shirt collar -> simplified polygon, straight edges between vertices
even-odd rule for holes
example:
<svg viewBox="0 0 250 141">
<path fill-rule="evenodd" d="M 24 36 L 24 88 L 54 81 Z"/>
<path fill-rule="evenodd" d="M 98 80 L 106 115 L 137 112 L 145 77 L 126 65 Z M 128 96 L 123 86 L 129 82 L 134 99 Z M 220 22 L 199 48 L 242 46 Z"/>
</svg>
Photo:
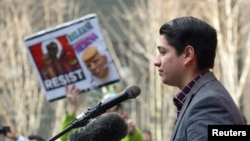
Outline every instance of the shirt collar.
<svg viewBox="0 0 250 141">
<path fill-rule="evenodd" d="M 210 71 L 207 71 L 203 73 L 198 76 L 189 83 L 179 92 L 174 96 L 173 100 L 174 104 L 177 108 L 177 117 L 183 105 L 188 94 L 194 85 L 199 79 L 202 76 L 208 72 Z"/>
</svg>

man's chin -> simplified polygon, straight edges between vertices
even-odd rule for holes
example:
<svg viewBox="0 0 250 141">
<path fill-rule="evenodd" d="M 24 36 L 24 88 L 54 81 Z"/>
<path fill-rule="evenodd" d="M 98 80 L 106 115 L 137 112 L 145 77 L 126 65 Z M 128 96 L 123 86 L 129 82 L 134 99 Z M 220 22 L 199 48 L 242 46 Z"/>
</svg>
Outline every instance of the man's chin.
<svg viewBox="0 0 250 141">
<path fill-rule="evenodd" d="M 106 78 L 108 74 L 108 69 L 105 69 L 103 70 L 97 74 L 94 75 L 98 78 Z"/>
</svg>

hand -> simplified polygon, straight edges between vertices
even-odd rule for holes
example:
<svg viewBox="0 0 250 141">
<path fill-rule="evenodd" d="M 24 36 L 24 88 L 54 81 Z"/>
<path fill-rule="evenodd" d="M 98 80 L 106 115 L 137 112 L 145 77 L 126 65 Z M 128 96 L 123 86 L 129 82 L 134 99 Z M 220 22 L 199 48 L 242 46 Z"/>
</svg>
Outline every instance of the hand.
<svg viewBox="0 0 250 141">
<path fill-rule="evenodd" d="M 69 104 L 70 104 L 69 111 L 68 110 L 69 114 L 75 114 L 78 104 L 78 101 L 77 96 L 79 95 L 80 91 L 81 90 L 74 85 L 71 86 L 73 87 L 69 87 L 67 84 L 65 87 L 66 92 L 66 96 Z"/>
<path fill-rule="evenodd" d="M 17 139 L 19 135 L 15 130 L 14 127 L 13 127 L 9 125 L 8 124 L 9 130 L 6 135 L 6 137 L 11 138 L 9 139 L 17 140 Z"/>
<path fill-rule="evenodd" d="M 134 121 L 130 119 L 125 120 L 127 121 L 128 127 L 128 134 L 132 134 L 135 133 L 136 129 L 136 125 Z"/>
</svg>

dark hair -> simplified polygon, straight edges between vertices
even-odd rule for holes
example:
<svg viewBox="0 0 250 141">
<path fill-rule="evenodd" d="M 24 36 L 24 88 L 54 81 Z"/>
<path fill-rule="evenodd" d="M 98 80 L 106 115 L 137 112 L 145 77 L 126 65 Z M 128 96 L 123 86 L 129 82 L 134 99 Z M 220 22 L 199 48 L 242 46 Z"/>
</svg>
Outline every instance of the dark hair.
<svg viewBox="0 0 250 141">
<path fill-rule="evenodd" d="M 31 140 L 44 141 L 46 140 L 41 137 L 37 135 L 31 135 L 27 137 L 29 138 L 27 139 Z"/>
<path fill-rule="evenodd" d="M 178 55 L 182 54 L 186 46 L 189 45 L 193 47 L 195 51 L 195 53 L 197 57 L 197 62 L 199 69 L 209 68 L 213 68 L 214 64 L 215 54 L 216 56 L 217 38 L 217 34 L 215 29 L 211 26 L 205 22 L 199 19 L 189 16 L 185 17 L 182 17 L 174 19 L 173 20 L 162 25 L 159 31 L 160 35 L 164 35 L 169 44 L 169 45 L 173 46 L 176 50 Z"/>
</svg>

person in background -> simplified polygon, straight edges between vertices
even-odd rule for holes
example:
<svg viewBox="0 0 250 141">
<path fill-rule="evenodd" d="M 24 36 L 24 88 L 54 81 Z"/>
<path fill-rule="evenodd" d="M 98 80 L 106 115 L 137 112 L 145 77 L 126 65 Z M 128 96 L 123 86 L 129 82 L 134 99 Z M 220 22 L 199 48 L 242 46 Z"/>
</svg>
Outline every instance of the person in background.
<svg viewBox="0 0 250 141">
<path fill-rule="evenodd" d="M 124 109 L 124 107 L 122 103 L 117 104 L 114 108 L 109 109 L 107 112 L 116 112 L 123 116 L 126 121 L 127 121 L 128 127 L 128 135 L 124 137 L 121 141 L 143 141 L 143 135 L 140 129 L 137 127 L 135 122 L 129 117 L 127 112 Z"/>
<path fill-rule="evenodd" d="M 9 127 L 9 128 L 6 134 L 5 133 L 5 137 L 6 137 L 13 140 L 14 141 L 45 141 L 45 139 L 44 139 L 38 135 L 31 135 L 27 137 L 29 138 L 27 138 L 20 134 L 15 130 L 13 126 L 9 125 L 6 126 Z"/>
<path fill-rule="evenodd" d="M 142 131 L 143 135 L 144 141 L 152 141 L 152 135 L 150 130 L 146 129 L 145 129 Z"/>
<path fill-rule="evenodd" d="M 214 62 L 216 54 L 217 42 L 217 34 L 215 29 L 205 22 L 197 18 L 189 16 L 185 17 L 180 17 L 172 20 L 162 25 L 159 30 L 160 37 L 157 47 L 159 53 L 155 59 L 154 64 L 158 69 L 158 71 L 163 83 L 170 86 L 178 87 L 181 90 L 173 98 L 174 105 L 177 107 L 177 116 L 170 140 L 187 141 L 208 141 L 208 125 L 239 124 L 237 125 L 245 124 L 242 114 L 229 93 L 217 78 L 211 70 L 214 66 Z"/>
<path fill-rule="evenodd" d="M 80 89 L 79 89 L 74 85 L 71 86 L 73 87 L 69 87 L 67 84 L 65 87 L 67 101 L 68 101 L 69 106 L 66 107 L 69 109 L 67 109 L 65 114 L 62 120 L 61 126 L 61 130 L 63 130 L 70 125 L 70 123 L 76 119 L 76 112 L 78 105 L 78 99 L 77 99 L 80 92 Z M 60 139 L 63 141 L 67 141 L 68 139 L 69 134 L 73 131 L 74 130 L 70 131 L 61 136 Z"/>
<path fill-rule="evenodd" d="M 76 119 L 76 111 L 78 104 L 78 100 L 77 98 L 80 92 L 80 90 L 74 85 L 70 87 L 65 85 L 66 95 L 69 104 L 68 111 L 63 118 L 61 125 L 61 130 L 62 130 L 68 127 L 69 124 Z M 128 135 L 123 138 L 122 141 L 143 141 L 143 137 L 142 133 L 138 127 L 137 128 L 135 122 L 131 120 L 128 116 L 128 115 L 123 109 L 122 105 L 118 105 L 114 108 L 107 111 L 109 112 L 113 112 L 114 111 L 120 113 L 126 120 L 128 124 L 129 132 L 128 130 Z M 63 141 L 67 141 L 69 134 L 74 130 L 72 130 L 61 136 L 60 139 Z"/>
</svg>

